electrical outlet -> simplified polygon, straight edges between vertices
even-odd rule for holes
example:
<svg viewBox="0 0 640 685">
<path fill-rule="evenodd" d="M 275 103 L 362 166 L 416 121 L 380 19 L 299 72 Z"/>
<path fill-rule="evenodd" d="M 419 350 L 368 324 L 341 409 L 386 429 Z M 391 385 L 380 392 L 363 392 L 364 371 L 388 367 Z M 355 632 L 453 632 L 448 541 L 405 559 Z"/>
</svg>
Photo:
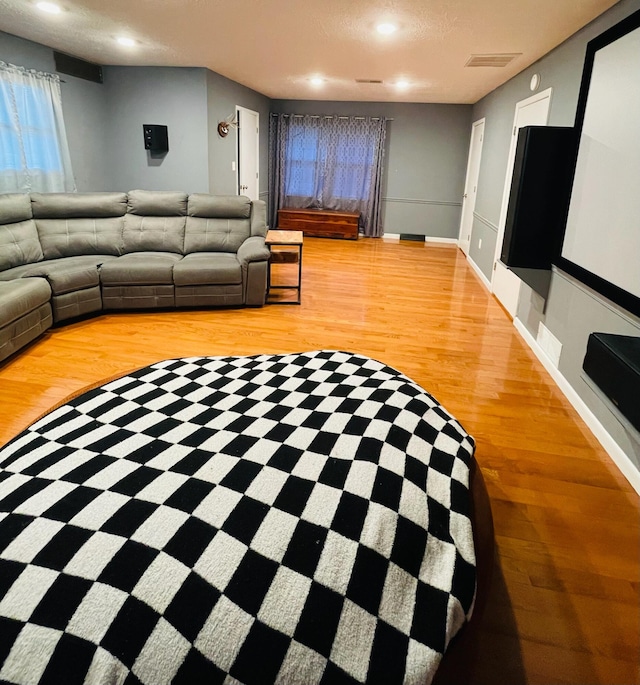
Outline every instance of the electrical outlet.
<svg viewBox="0 0 640 685">
<path fill-rule="evenodd" d="M 481 249 L 482 247 L 482 241 L 481 237 L 478 241 L 478 249 Z"/>
</svg>

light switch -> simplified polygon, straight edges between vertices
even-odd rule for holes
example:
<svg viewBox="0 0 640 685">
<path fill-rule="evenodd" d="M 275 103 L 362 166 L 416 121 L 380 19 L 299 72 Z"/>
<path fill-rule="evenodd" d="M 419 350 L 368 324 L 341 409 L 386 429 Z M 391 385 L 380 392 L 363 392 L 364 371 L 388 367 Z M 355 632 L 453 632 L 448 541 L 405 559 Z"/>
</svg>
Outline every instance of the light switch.
<svg viewBox="0 0 640 685">
<path fill-rule="evenodd" d="M 233 161 L 231 163 L 231 170 L 235 172 L 236 170 L 236 163 L 237 162 Z"/>
</svg>

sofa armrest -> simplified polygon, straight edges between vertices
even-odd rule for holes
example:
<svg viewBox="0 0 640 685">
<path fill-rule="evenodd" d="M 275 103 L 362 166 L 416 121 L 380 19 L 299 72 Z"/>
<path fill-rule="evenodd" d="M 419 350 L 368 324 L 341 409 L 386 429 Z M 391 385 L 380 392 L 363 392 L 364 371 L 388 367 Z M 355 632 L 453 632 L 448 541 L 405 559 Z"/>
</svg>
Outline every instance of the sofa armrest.
<svg viewBox="0 0 640 685">
<path fill-rule="evenodd" d="M 267 261 L 270 256 L 270 252 L 265 243 L 264 237 L 260 236 L 251 236 L 244 241 L 240 246 L 237 252 L 237 257 L 241 264 L 244 266 L 250 262 Z"/>
<path fill-rule="evenodd" d="M 266 217 L 266 202 L 258 200 L 251 203 L 251 236 L 261 236 L 265 237 L 267 232 Z"/>
</svg>

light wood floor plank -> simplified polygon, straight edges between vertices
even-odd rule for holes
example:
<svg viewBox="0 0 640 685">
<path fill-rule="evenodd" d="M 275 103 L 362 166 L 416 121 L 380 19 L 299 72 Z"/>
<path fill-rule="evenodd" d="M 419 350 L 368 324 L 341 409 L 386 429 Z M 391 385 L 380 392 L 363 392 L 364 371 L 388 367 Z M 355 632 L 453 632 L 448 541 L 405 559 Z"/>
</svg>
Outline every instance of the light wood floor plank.
<svg viewBox="0 0 640 685">
<path fill-rule="evenodd" d="M 497 545 L 497 567 L 478 652 L 474 657 L 474 683 L 492 685 L 545 684 L 549 683 L 627 685 L 640 684 L 640 500 L 514 329 L 505 312 L 484 288 L 459 251 L 453 246 L 374 240 L 344 241 L 306 238 L 304 246 L 302 305 L 239 310 L 183 311 L 108 314 L 57 328 L 0 366 L 0 444 L 7 441 L 54 404 L 91 383 L 166 358 L 199 355 L 228 355 L 290 352 L 317 349 L 342 349 L 369 355 L 401 370 L 431 392 L 477 440 L 477 454 L 493 504 Z"/>
</svg>

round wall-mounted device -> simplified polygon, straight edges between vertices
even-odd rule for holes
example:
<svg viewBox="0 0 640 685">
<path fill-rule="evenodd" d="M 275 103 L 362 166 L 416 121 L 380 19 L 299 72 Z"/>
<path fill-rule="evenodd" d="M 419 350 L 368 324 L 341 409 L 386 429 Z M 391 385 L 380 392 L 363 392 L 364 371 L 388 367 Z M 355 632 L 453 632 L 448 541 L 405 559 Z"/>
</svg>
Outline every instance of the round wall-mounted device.
<svg viewBox="0 0 640 685">
<path fill-rule="evenodd" d="M 540 84 L 540 76 L 537 72 L 531 77 L 530 84 L 530 90 L 535 92 L 538 88 Z"/>
</svg>

